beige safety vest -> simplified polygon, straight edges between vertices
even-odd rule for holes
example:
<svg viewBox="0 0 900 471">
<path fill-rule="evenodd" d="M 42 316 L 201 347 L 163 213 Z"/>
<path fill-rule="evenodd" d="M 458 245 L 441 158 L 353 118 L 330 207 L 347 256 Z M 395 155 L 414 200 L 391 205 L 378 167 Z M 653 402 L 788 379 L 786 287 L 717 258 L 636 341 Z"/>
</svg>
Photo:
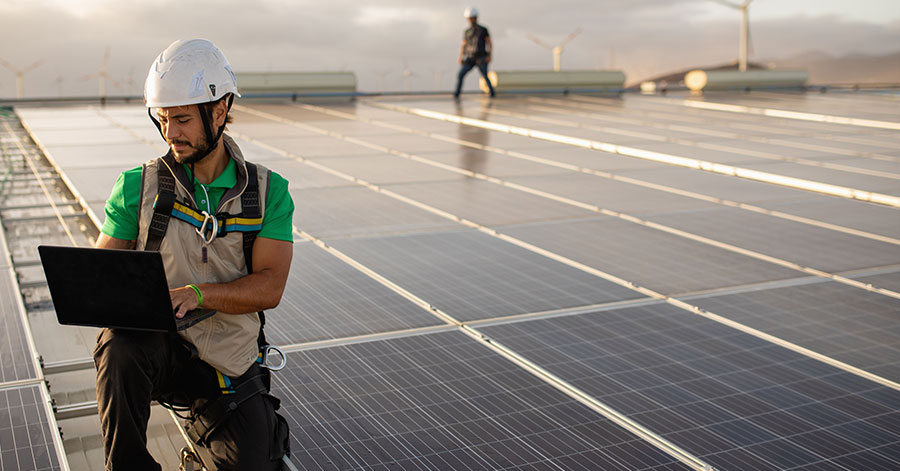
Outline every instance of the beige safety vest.
<svg viewBox="0 0 900 471">
<path fill-rule="evenodd" d="M 207 262 L 202 259 L 203 242 L 192 225 L 171 216 L 160 250 L 170 289 L 192 284 L 230 282 L 248 274 L 244 258 L 242 233 L 234 232 L 216 238 L 207 248 Z M 233 377 L 242 375 L 257 358 L 259 352 L 257 341 L 260 325 L 257 313 L 218 313 L 182 331 L 180 335 L 196 347 L 200 358 L 224 374 Z M 154 202 L 158 191 L 157 172 L 159 164 L 165 166 L 175 177 L 175 193 L 177 202 L 190 202 L 189 207 L 199 207 L 189 189 L 190 181 L 182 165 L 170 165 L 161 159 L 154 159 L 144 163 L 139 218 L 139 234 L 136 245 L 137 250 L 143 250 L 146 245 Z M 237 215 L 242 212 L 241 195 L 247 187 L 247 170 L 241 151 L 232 138 L 223 134 L 223 143 L 228 154 L 236 162 L 237 184 L 225 192 L 216 211 Z M 269 171 L 264 167 L 257 164 L 260 201 L 260 212 L 264 216 Z"/>
</svg>

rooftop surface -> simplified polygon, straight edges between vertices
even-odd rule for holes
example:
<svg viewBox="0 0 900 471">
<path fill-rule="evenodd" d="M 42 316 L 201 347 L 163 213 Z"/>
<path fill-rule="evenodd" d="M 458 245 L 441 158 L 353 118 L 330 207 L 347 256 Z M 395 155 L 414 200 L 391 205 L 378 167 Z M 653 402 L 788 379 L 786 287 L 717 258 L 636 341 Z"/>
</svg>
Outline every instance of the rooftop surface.
<svg viewBox="0 0 900 471">
<path fill-rule="evenodd" d="M 267 314 L 267 338 L 288 351 L 288 368 L 274 375 L 273 388 L 291 425 L 293 461 L 300 469 L 750 469 L 900 470 L 900 97 L 891 94 L 752 92 L 703 96 L 517 96 L 496 98 L 380 97 L 328 103 L 238 102 L 229 131 L 248 158 L 287 177 L 296 207 L 293 267 L 281 306 Z M 55 417 L 45 402 L 52 396 L 60 407 L 93 401 L 93 370 L 83 368 L 93 346 L 95 329 L 58 326 L 33 248 L 39 243 L 90 245 L 103 218 L 103 205 L 118 174 L 167 150 L 141 105 L 20 107 L 3 115 L 4 182 L 0 210 L 6 244 L 0 244 L 1 313 L 9 341 L 0 346 L 4 366 L 0 391 L 0 425 L 1 469 L 95 469 L 103 463 L 95 417 Z M 153 454 L 171 463 L 183 442 L 168 417 L 158 413 L 151 428 Z M 52 430 L 61 426 L 64 442 Z"/>
</svg>

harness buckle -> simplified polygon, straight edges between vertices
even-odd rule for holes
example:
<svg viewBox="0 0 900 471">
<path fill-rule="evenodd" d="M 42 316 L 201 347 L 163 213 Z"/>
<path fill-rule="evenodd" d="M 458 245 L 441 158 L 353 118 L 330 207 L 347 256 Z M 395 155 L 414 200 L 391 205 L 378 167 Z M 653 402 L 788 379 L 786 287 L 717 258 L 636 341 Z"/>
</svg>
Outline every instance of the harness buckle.
<svg viewBox="0 0 900 471">
<path fill-rule="evenodd" d="M 264 367 L 272 371 L 278 371 L 282 369 L 286 366 L 287 359 L 285 354 L 279 347 L 272 345 L 265 345 L 262 349 L 262 359 L 260 366 Z M 269 365 L 269 355 L 273 350 L 281 359 L 280 364 L 274 365 Z"/>
<path fill-rule="evenodd" d="M 214 216 L 205 211 L 201 211 L 204 217 L 203 223 L 200 228 L 195 228 L 195 230 L 200 237 L 204 245 L 210 245 L 215 239 L 217 237 L 219 228 L 218 219 Z M 211 224 L 210 230 L 207 230 L 207 225 L 211 222 Z"/>
</svg>

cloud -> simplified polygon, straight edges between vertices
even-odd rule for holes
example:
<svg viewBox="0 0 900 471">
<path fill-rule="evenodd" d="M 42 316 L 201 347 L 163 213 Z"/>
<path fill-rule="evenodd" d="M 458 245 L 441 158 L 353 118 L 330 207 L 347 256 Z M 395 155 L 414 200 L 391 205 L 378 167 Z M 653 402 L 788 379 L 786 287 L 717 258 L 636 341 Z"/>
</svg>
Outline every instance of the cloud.
<svg viewBox="0 0 900 471">
<path fill-rule="evenodd" d="M 45 63 L 26 78 L 27 95 L 57 95 L 55 80 L 60 75 L 65 94 L 84 95 L 96 93 L 96 80 L 79 80 L 100 68 L 105 47 L 111 47 L 110 74 L 125 83 L 130 75 L 133 86 L 127 90 L 110 88 L 117 93 L 138 93 L 150 61 L 173 40 L 188 37 L 206 37 L 222 48 L 237 71 L 286 70 L 290 71 L 351 70 L 357 72 L 361 89 L 373 90 L 382 82 L 375 71 L 386 73 L 383 82 L 388 89 L 402 89 L 406 86 L 401 73 L 405 63 L 418 74 L 410 84 L 417 89 L 450 88 L 457 68 L 455 63 L 461 35 L 466 25 L 461 12 L 466 5 L 436 0 L 424 1 L 380 0 L 363 4 L 350 0 L 312 1 L 265 0 L 131 1 L 95 0 L 77 3 L 83 9 L 60 8 L 60 0 L 8 0 L 0 5 L 4 26 L 0 33 L 0 43 L 20 45 L 0 52 L 5 59 L 21 67 L 43 57 Z M 549 43 L 560 41 L 579 26 L 584 32 L 566 46 L 562 62 L 565 68 L 606 68 L 614 54 L 616 67 L 624 69 L 630 81 L 686 67 L 731 61 L 737 54 L 738 19 L 709 18 L 707 0 L 560 0 L 552 3 L 520 0 L 487 0 L 478 3 L 482 22 L 490 29 L 496 49 L 494 68 L 519 69 L 550 68 L 552 53 L 527 39 L 530 33 Z M 752 22 L 754 58 L 770 60 L 818 49 L 838 55 L 854 52 L 875 54 L 888 52 L 900 43 L 900 20 L 885 24 L 846 21 L 834 16 L 802 16 Z M 0 97 L 15 95 L 13 74 L 0 69 Z M 473 73 L 469 87 L 477 80 Z"/>
</svg>

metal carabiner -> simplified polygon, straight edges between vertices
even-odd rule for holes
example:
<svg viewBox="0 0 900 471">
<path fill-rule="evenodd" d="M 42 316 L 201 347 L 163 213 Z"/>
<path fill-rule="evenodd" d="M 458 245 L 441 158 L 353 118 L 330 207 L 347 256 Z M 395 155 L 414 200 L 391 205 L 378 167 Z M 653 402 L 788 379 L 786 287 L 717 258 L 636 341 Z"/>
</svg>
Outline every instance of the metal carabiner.
<svg viewBox="0 0 900 471">
<path fill-rule="evenodd" d="M 195 230 L 200 237 L 204 245 L 209 245 L 214 241 L 217 235 L 219 226 L 217 218 L 205 211 L 200 211 L 204 216 L 203 222 L 200 228 L 195 228 Z M 206 235 L 207 231 L 207 224 L 212 221 L 211 225 L 212 227 L 210 232 L 209 230 L 209 236 Z"/>
<path fill-rule="evenodd" d="M 287 361 L 286 356 L 282 350 L 278 347 L 273 345 L 267 345 L 263 347 L 262 355 L 262 359 L 261 366 L 266 368 L 272 371 L 278 371 L 282 369 L 286 366 Z M 276 365 L 270 365 L 268 362 L 269 356 L 271 351 L 275 351 L 281 358 L 280 364 Z"/>
</svg>

